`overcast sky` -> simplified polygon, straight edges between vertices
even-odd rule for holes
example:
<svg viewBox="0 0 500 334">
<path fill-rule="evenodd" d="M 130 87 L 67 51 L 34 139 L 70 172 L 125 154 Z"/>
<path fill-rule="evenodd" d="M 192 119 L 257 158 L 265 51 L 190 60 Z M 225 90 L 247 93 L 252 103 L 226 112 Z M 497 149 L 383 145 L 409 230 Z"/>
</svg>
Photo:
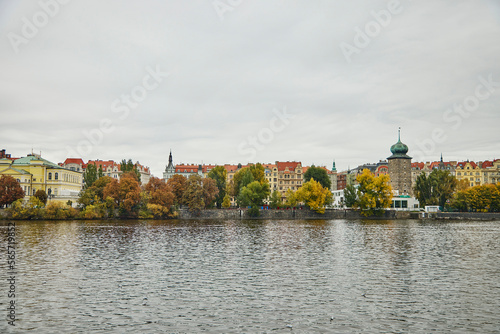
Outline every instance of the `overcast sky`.
<svg viewBox="0 0 500 334">
<path fill-rule="evenodd" d="M 209 163 L 213 164 L 286 161 L 331 166 L 334 159 L 339 170 L 387 158 L 401 128 L 403 142 L 408 145 L 414 160 L 438 160 L 442 151 L 445 160 L 480 160 L 500 158 L 500 2 L 495 0 L 406 1 L 262 0 L 124 1 L 58 0 L 22 1 L 0 0 L 0 146 L 15 156 L 24 156 L 33 150 L 52 162 L 62 162 L 69 156 L 87 159 L 132 159 L 150 167 L 155 176 L 161 176 L 172 150 L 175 163 Z"/>
</svg>

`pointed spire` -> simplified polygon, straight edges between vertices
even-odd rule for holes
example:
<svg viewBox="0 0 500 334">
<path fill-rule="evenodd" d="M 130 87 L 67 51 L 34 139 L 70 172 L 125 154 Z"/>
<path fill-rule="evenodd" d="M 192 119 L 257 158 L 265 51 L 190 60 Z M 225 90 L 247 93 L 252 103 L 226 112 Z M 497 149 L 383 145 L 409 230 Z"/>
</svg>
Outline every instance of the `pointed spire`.
<svg viewBox="0 0 500 334">
<path fill-rule="evenodd" d="M 336 167 L 335 160 L 333 160 L 332 171 L 336 171 Z"/>
<path fill-rule="evenodd" d="M 441 152 L 441 160 L 439 161 L 443 162 L 443 154 Z"/>
<path fill-rule="evenodd" d="M 399 127 L 398 132 L 398 141 L 400 141 L 400 139 L 401 127 Z"/>
</svg>

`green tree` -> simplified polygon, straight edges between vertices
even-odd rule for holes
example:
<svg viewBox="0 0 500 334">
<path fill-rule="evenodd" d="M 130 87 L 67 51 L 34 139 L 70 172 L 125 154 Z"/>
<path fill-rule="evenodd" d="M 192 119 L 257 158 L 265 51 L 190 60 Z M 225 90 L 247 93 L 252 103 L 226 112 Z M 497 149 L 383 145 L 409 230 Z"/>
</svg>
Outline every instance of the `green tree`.
<svg viewBox="0 0 500 334">
<path fill-rule="evenodd" d="M 131 158 L 127 161 L 124 159 L 123 159 L 120 164 L 120 169 L 122 172 L 123 173 L 129 172 L 133 172 L 136 178 L 140 185 L 141 181 L 141 176 L 139 171 L 133 162 Z"/>
<path fill-rule="evenodd" d="M 270 200 L 270 204 L 269 205 L 271 209 L 275 209 L 280 206 L 282 202 L 281 198 L 281 194 L 276 190 L 272 193 Z"/>
<path fill-rule="evenodd" d="M 421 206 L 432 205 L 438 205 L 444 208 L 448 200 L 452 199 L 456 188 L 457 188 L 458 182 L 456 178 L 448 171 L 442 170 L 433 170 L 428 177 L 424 173 L 420 174 L 416 181 L 414 189 L 415 195 L 419 201 Z"/>
<path fill-rule="evenodd" d="M 98 175 L 97 170 L 95 165 L 88 163 L 87 166 L 83 175 L 83 180 L 84 186 L 83 184 L 83 189 L 86 189 L 92 186 L 94 182 L 98 179 Z M 101 170 L 102 172 L 102 167 Z"/>
<path fill-rule="evenodd" d="M 358 193 L 358 199 L 355 206 L 362 210 L 361 214 L 368 216 L 375 214 L 380 215 L 385 211 L 385 209 L 390 207 L 392 200 L 392 189 L 390 185 L 390 180 L 388 175 L 380 175 L 376 178 L 368 169 L 364 169 L 362 174 L 359 174 L 356 179 L 359 184 Z"/>
<path fill-rule="evenodd" d="M 221 208 L 223 202 L 226 195 L 227 177 L 227 173 L 226 169 L 222 166 L 215 166 L 208 174 L 208 178 L 215 180 L 217 188 L 218 188 L 218 194 L 215 200 L 216 202 L 217 208 Z"/>
<path fill-rule="evenodd" d="M 329 189 L 331 188 L 331 181 L 326 170 L 322 168 L 318 167 L 315 167 L 314 165 L 307 169 L 307 170 L 304 174 L 304 182 L 307 182 L 313 179 L 321 184 L 322 187 Z"/>
<path fill-rule="evenodd" d="M 296 192 L 297 200 L 304 203 L 307 207 L 316 212 L 323 214 L 325 211 L 325 206 L 331 204 L 333 197 L 331 191 L 327 188 L 323 187 L 318 181 L 313 179 L 303 184 Z"/>
<path fill-rule="evenodd" d="M 48 197 L 47 193 L 44 190 L 40 189 L 35 192 L 34 197 L 40 200 L 43 204 L 44 205 L 46 205 Z"/>
<path fill-rule="evenodd" d="M 286 200 L 285 201 L 285 205 L 288 207 L 293 207 L 297 206 L 298 202 L 299 202 L 297 196 L 296 192 L 295 192 L 289 188 L 286 192 L 285 195 Z"/>
<path fill-rule="evenodd" d="M 433 180 L 427 177 L 425 172 L 423 172 L 417 177 L 414 188 L 415 198 L 419 201 L 421 208 L 434 202 L 432 190 L 433 190 Z"/>
<path fill-rule="evenodd" d="M 21 187 L 15 178 L 11 176 L 5 175 L 0 176 L 0 208 L 4 206 L 9 205 L 16 201 L 16 200 L 21 199 L 25 196 L 25 194 Z"/>
<path fill-rule="evenodd" d="M 260 163 L 256 163 L 258 164 L 248 166 L 240 169 L 235 174 L 233 178 L 232 183 L 233 187 L 231 195 L 237 197 L 240 193 L 241 189 L 254 181 L 257 181 L 262 184 L 269 184 L 265 177 L 265 169 Z"/>
<path fill-rule="evenodd" d="M 100 165 L 98 170 L 97 175 L 98 178 L 102 178 L 104 175 L 103 168 L 102 170 L 102 165 Z"/>
<path fill-rule="evenodd" d="M 349 185 L 347 185 L 344 190 L 344 202 L 346 206 L 346 207 L 350 208 L 354 206 L 358 200 L 356 188 L 351 184 Z"/>
<path fill-rule="evenodd" d="M 239 202 L 244 206 L 251 206 L 251 210 L 249 212 L 250 216 L 255 216 L 259 215 L 259 207 L 263 205 L 263 201 L 268 197 L 270 193 L 269 184 L 264 182 L 263 184 L 258 181 L 254 181 L 247 185 L 242 188 L 238 197 Z"/>
</svg>

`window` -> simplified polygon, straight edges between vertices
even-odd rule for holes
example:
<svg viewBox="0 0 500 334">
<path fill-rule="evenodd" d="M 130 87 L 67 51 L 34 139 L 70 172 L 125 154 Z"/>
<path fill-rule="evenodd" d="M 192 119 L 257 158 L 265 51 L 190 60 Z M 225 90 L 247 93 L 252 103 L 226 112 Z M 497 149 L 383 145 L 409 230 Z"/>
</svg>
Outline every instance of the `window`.
<svg viewBox="0 0 500 334">
<path fill-rule="evenodd" d="M 48 180 L 52 180 L 52 174 L 50 171 L 48 174 Z"/>
<path fill-rule="evenodd" d="M 408 208 L 408 201 L 404 200 L 403 202 L 402 200 L 402 208 Z"/>
<path fill-rule="evenodd" d="M 59 179 L 59 176 L 57 172 L 56 172 L 54 176 L 54 179 L 57 180 Z"/>
</svg>

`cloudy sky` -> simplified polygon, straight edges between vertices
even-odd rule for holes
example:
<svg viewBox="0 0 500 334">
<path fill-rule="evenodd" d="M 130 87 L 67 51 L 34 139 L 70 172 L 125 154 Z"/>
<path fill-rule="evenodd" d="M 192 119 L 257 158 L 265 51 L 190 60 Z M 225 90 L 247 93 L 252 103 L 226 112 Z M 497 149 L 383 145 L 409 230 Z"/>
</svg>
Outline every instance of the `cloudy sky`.
<svg viewBox="0 0 500 334">
<path fill-rule="evenodd" d="M 154 175 L 161 176 L 171 148 L 175 163 L 234 163 L 288 161 L 330 166 L 335 159 L 338 170 L 388 158 L 390 146 L 397 141 L 398 127 L 402 127 L 402 141 L 408 145 L 414 160 L 437 160 L 442 152 L 446 160 L 479 160 L 500 158 L 500 4 L 495 0 L 408 1 L 268 0 L 119 1 L 65 0 L 15 1 L 0 0 L 0 146 L 15 156 L 24 156 L 33 149 L 55 163 L 70 157 L 119 161 L 128 157 L 150 167 Z"/>
</svg>

